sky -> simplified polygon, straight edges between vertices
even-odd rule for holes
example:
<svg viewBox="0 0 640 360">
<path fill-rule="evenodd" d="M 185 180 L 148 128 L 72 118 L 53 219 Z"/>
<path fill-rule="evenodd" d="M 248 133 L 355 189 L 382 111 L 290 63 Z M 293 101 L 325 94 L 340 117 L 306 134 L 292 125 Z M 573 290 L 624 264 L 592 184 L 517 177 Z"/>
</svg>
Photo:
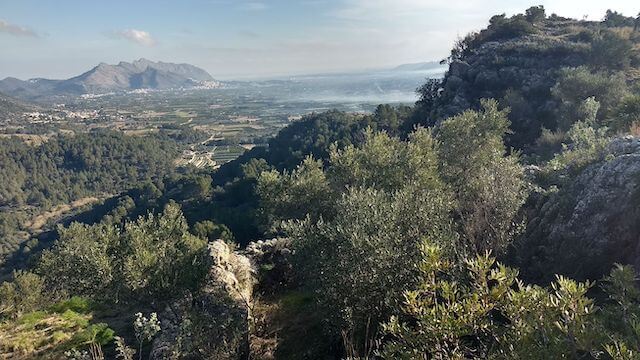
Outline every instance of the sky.
<svg viewBox="0 0 640 360">
<path fill-rule="evenodd" d="M 111 0 L 107 1 L 67 0 L 0 0 L 0 79 L 9 76 L 25 79 L 39 77 L 60 79 L 78 75 L 101 62 L 112 63 L 144 58 L 158 61 L 188 63 L 201 67 L 218 79 L 234 79 L 361 70 L 396 66 L 400 64 L 439 60 L 447 56 L 455 40 L 471 31 L 483 29 L 492 15 L 520 13 L 532 5 L 544 5 L 548 14 L 555 13 L 562 16 L 599 21 L 609 7 L 631 17 L 639 13 L 640 5 L 637 0 L 557 0 L 553 1 L 493 0 L 193 0 Z"/>
</svg>

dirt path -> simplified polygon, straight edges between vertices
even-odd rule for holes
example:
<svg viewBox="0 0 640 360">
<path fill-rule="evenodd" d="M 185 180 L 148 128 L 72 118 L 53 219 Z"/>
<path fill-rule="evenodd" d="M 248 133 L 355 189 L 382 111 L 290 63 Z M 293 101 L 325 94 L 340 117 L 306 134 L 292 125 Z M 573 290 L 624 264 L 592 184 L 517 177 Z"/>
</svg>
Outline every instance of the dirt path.
<svg viewBox="0 0 640 360">
<path fill-rule="evenodd" d="M 55 207 L 50 210 L 40 214 L 34 217 L 30 220 L 25 223 L 25 227 L 32 233 L 38 232 L 46 225 L 49 220 L 63 216 L 64 214 L 79 208 L 95 202 L 99 201 L 99 198 L 93 197 L 87 197 L 76 200 L 70 204 L 65 204 L 59 205 Z"/>
</svg>

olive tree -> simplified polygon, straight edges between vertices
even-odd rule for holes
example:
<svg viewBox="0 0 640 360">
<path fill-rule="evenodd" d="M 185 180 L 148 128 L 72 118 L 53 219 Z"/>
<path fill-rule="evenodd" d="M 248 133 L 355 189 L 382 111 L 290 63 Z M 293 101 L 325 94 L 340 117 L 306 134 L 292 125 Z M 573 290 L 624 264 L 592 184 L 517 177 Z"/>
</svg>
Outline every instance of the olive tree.
<svg viewBox="0 0 640 360">
<path fill-rule="evenodd" d="M 460 232 L 469 250 L 481 253 L 488 250 L 500 252 L 510 243 L 519 227 L 517 215 L 528 194 L 523 168 L 519 163 L 518 155 L 514 153 L 508 154 L 502 138 L 508 131 L 509 123 L 506 110 L 499 110 L 497 102 L 493 100 L 486 100 L 482 102 L 483 109 L 479 111 L 468 110 L 457 116 L 445 120 L 436 130 L 439 143 L 440 170 L 444 180 L 452 189 L 456 199 L 456 210 Z"/>
</svg>

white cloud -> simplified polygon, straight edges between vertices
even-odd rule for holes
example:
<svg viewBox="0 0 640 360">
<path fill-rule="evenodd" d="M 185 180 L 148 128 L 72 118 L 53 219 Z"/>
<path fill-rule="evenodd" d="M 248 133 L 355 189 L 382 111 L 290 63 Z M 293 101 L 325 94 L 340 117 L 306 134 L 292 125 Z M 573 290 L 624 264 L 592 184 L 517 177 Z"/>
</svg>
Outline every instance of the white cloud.
<svg viewBox="0 0 640 360">
<path fill-rule="evenodd" d="M 141 30 L 133 29 L 127 29 L 125 30 L 119 31 L 115 33 L 116 37 L 122 38 L 143 46 L 155 46 L 156 42 L 149 32 Z"/>
<path fill-rule="evenodd" d="M 32 30 L 28 28 L 14 24 L 8 22 L 0 19 L 0 33 L 4 33 L 9 34 L 15 36 L 34 37 L 38 37 L 38 34 Z"/>
</svg>

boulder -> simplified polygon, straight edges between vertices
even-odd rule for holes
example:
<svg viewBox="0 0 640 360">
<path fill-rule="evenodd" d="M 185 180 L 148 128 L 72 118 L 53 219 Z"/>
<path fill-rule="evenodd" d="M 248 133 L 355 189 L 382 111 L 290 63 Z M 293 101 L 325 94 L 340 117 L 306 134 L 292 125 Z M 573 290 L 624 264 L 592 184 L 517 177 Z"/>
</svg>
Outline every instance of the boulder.
<svg viewBox="0 0 640 360">
<path fill-rule="evenodd" d="M 519 248 L 523 268 L 531 269 L 529 276 L 535 279 L 542 278 L 549 281 L 548 276 L 557 273 L 580 279 L 597 279 L 608 273 L 614 263 L 629 264 L 640 270 L 640 140 L 632 137 L 626 137 L 613 140 L 608 147 L 607 160 L 590 165 L 566 185 L 555 192 L 540 196 L 535 210 L 530 213 L 535 215 L 529 221 L 524 239 Z"/>
<path fill-rule="evenodd" d="M 151 359 L 171 359 L 186 358 L 209 359 L 246 359 L 249 355 L 249 322 L 253 287 L 255 283 L 255 272 L 248 258 L 236 252 L 227 244 L 220 239 L 209 245 L 210 270 L 199 293 L 187 296 L 169 306 L 160 316 L 162 330 L 159 336 L 154 340 L 151 353 Z"/>
</svg>

